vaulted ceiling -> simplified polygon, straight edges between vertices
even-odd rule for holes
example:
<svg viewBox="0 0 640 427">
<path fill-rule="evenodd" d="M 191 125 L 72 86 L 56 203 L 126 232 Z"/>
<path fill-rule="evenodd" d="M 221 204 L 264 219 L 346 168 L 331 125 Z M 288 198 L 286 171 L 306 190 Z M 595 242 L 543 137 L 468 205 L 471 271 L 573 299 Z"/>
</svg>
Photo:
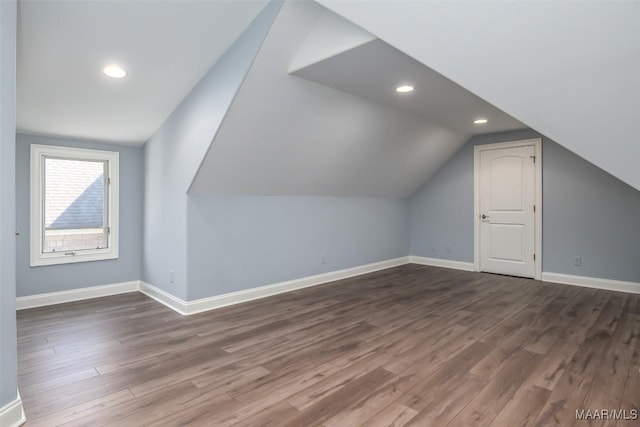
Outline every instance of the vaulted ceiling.
<svg viewBox="0 0 640 427">
<path fill-rule="evenodd" d="M 447 2 L 443 1 L 398 2 L 390 1 L 363 2 L 344 0 L 317 0 L 323 5 L 448 78 L 594 164 L 640 190 L 640 170 L 637 165 L 640 152 L 640 4 L 636 1 L 484 1 Z"/>
<path fill-rule="evenodd" d="M 376 38 L 293 71 L 293 74 L 345 92 L 351 93 L 389 107 L 425 118 L 456 132 L 467 135 L 521 129 L 524 125 L 486 102 L 455 83 L 384 42 Z M 397 95 L 393 90 L 398 84 L 406 81 L 415 87 L 415 91 L 405 95 Z M 480 117 L 487 119 L 488 123 L 481 126 L 474 124 L 474 120 Z"/>
<path fill-rule="evenodd" d="M 285 1 L 216 134 L 189 191 L 213 194 L 281 194 L 404 197 L 413 193 L 473 134 L 531 127 L 635 187 L 640 189 L 640 174 L 635 164 L 640 155 L 637 137 L 640 132 L 640 25 L 640 9 L 635 2 L 382 2 L 317 0 L 312 1 Z M 19 6 L 18 63 L 18 130 L 22 132 L 140 144 L 145 142 L 268 2 L 257 1 L 137 2 L 20 1 Z M 121 81 L 107 79 L 100 72 L 110 62 L 120 62 L 130 73 Z M 414 93 L 399 95 L 393 90 L 401 82 L 415 85 Z M 490 119 L 482 128 L 471 124 L 479 116 Z"/>
<path fill-rule="evenodd" d="M 18 4 L 17 93 L 17 128 L 19 132 L 111 141 L 143 145 L 173 110 L 265 6 L 268 0 L 238 1 L 96 1 L 58 0 L 52 1 L 21 0 Z M 110 63 L 116 63 L 128 70 L 128 76 L 121 80 L 110 79 L 101 72 Z"/>
<path fill-rule="evenodd" d="M 404 197 L 411 195 L 474 133 L 523 128 L 522 124 L 445 78 L 314 3 L 293 1 L 284 3 L 249 72 L 220 127 L 191 187 L 191 192 L 219 194 L 269 194 Z M 411 81 L 416 90 L 408 95 L 395 93 L 396 85 Z M 488 117 L 491 123 L 482 127 L 472 124 L 475 117 Z"/>
</svg>

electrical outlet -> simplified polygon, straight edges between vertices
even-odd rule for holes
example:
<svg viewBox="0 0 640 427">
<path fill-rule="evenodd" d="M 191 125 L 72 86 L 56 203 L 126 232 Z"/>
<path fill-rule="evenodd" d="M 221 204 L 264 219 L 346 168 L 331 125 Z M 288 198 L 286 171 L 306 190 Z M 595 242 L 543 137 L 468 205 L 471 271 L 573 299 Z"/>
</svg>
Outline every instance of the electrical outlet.
<svg viewBox="0 0 640 427">
<path fill-rule="evenodd" d="M 322 253 L 320 257 L 320 260 L 321 264 L 326 264 L 326 254 Z"/>
<path fill-rule="evenodd" d="M 170 283 L 174 283 L 175 281 L 175 274 L 173 270 L 170 270 L 169 273 L 169 279 Z"/>
<path fill-rule="evenodd" d="M 581 256 L 576 256 L 574 259 L 574 266 L 581 266 L 582 260 Z"/>
</svg>

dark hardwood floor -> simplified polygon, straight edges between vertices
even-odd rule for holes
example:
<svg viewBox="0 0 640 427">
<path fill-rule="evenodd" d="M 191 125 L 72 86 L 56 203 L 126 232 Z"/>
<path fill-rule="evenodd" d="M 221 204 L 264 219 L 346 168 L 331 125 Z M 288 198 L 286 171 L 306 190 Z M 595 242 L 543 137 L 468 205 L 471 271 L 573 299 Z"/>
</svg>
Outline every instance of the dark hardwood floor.
<svg viewBox="0 0 640 427">
<path fill-rule="evenodd" d="M 637 338 L 640 325 L 640 296 L 492 275 L 408 265 L 184 318 L 142 294 L 134 293 L 18 312 L 19 382 L 29 426 L 149 426 L 153 425 L 244 426 L 430 426 L 637 425 L 635 421 L 576 421 L 576 409 L 636 409 L 640 406 L 640 346 Z"/>
</svg>

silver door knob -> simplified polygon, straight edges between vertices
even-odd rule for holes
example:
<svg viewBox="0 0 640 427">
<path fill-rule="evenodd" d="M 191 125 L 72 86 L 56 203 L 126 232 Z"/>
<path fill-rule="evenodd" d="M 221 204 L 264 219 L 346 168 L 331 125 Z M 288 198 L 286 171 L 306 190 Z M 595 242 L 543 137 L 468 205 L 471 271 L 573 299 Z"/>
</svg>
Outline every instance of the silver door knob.
<svg viewBox="0 0 640 427">
<path fill-rule="evenodd" d="M 481 216 L 482 219 L 486 219 L 489 217 L 487 215 L 483 214 Z"/>
</svg>

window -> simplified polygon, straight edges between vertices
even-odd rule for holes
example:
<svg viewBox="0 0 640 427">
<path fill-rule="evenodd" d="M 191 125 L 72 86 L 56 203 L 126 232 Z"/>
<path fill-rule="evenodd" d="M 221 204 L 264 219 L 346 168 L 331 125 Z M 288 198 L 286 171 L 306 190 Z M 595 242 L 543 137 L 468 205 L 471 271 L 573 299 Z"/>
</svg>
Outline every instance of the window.
<svg viewBox="0 0 640 427">
<path fill-rule="evenodd" d="M 38 145 L 31 145 L 31 266 L 38 266 L 110 259 L 118 258 L 118 153 L 105 151 Z"/>
</svg>

